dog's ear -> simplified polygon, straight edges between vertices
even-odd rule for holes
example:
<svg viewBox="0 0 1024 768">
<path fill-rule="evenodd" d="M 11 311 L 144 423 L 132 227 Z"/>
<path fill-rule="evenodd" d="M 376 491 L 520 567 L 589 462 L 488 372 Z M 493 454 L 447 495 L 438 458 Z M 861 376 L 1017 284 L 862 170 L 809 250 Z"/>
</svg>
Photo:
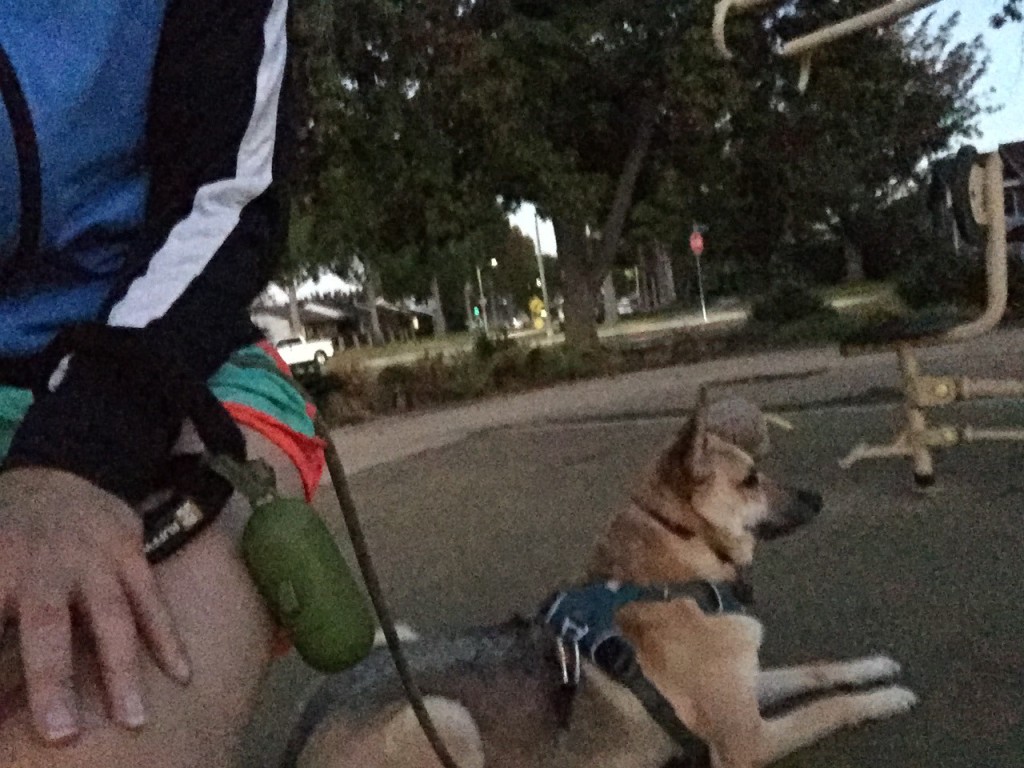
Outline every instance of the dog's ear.
<svg viewBox="0 0 1024 768">
<path fill-rule="evenodd" d="M 711 474 L 711 463 L 709 453 L 709 406 L 707 389 L 704 385 L 699 388 L 698 400 L 691 422 L 687 460 L 687 465 L 692 478 L 696 480 L 702 480 Z"/>
<path fill-rule="evenodd" d="M 659 479 L 683 497 L 696 485 L 701 483 L 710 477 L 712 465 L 709 450 L 708 411 L 706 392 L 702 387 L 695 411 L 677 435 L 666 452 L 661 455 L 658 465 Z"/>
<path fill-rule="evenodd" d="M 700 482 L 707 478 L 711 473 L 711 463 L 709 455 L 708 405 L 706 388 L 701 386 L 695 411 L 683 431 L 678 442 L 683 467 L 687 474 L 693 481 Z"/>
</svg>

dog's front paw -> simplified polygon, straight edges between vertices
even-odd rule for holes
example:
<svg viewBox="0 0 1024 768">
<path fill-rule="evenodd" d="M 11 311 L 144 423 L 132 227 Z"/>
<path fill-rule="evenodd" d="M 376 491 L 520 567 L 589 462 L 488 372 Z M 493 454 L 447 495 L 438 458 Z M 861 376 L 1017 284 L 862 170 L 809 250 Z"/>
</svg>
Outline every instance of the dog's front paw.
<svg viewBox="0 0 1024 768">
<path fill-rule="evenodd" d="M 900 674 L 902 668 L 900 664 L 891 658 L 883 655 L 878 655 L 849 662 L 845 670 L 848 680 L 843 681 L 853 685 L 864 685 L 892 680 Z"/>
<path fill-rule="evenodd" d="M 912 709 L 919 701 L 918 696 L 908 689 L 897 686 L 892 686 L 877 691 L 859 695 L 864 706 L 863 713 L 866 719 L 883 719 L 906 713 Z"/>
</svg>

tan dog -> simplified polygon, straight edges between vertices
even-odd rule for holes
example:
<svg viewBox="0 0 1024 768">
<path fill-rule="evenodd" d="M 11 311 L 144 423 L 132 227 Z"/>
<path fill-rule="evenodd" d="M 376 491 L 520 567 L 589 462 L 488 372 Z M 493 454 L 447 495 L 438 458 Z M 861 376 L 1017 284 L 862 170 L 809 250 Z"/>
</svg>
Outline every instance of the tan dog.
<svg viewBox="0 0 1024 768">
<path fill-rule="evenodd" d="M 557 681 L 550 635 L 536 624 L 521 621 L 441 639 L 421 639 L 407 646 L 411 664 L 428 698 L 427 704 L 461 768 L 557 767 L 562 768 L 659 768 L 680 752 L 630 692 L 587 663 L 568 730 L 559 728 L 552 693 Z M 632 603 L 618 612 L 619 625 L 636 650 L 645 675 L 671 704 L 679 718 L 709 746 L 712 764 L 724 768 L 764 766 L 845 726 L 903 713 L 917 701 L 909 690 L 894 687 L 827 697 L 776 718 L 764 719 L 762 709 L 812 692 L 885 681 L 898 674 L 899 665 L 885 657 L 764 671 L 757 661 L 763 626 L 748 614 L 706 615 L 689 599 L 658 603 Z M 742 446 L 755 450 L 766 445 L 763 418 L 758 411 L 718 406 L 702 408 L 665 451 L 599 541 L 588 570 L 588 580 L 651 584 L 700 580 L 740 582 L 759 539 L 777 536 L 811 520 L 821 508 L 818 495 L 787 490 L 765 478 Z M 282 764 L 304 768 L 433 768 L 438 765 L 403 698 L 387 657 L 380 652 L 356 668 L 325 683 L 307 705 Z M 721 425 L 716 435 L 709 414 Z"/>
</svg>

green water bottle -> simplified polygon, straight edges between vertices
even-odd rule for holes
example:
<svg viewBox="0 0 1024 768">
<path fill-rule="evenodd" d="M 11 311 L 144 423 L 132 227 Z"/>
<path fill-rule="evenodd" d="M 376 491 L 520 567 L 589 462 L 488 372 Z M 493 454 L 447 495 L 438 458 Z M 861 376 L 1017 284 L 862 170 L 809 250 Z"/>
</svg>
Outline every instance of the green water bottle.
<svg viewBox="0 0 1024 768">
<path fill-rule="evenodd" d="M 230 481 L 250 502 L 253 511 L 242 535 L 242 553 L 249 572 L 273 616 L 288 631 L 301 658 L 313 668 L 324 673 L 338 672 L 365 658 L 372 646 L 375 623 L 367 602 L 329 530 L 310 505 L 301 500 L 277 496 L 272 470 L 263 462 L 248 462 L 243 465 L 218 455 L 210 460 L 211 466 Z"/>
</svg>

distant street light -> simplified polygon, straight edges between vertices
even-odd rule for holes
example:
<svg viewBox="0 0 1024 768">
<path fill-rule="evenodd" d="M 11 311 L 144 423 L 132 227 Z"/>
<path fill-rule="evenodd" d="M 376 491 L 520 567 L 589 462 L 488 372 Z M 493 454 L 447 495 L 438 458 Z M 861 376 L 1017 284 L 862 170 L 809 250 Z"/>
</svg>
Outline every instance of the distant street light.
<svg viewBox="0 0 1024 768">
<path fill-rule="evenodd" d="M 498 262 L 497 258 L 493 257 L 492 257 L 490 261 L 490 264 L 492 268 L 497 268 L 498 264 Z"/>
</svg>

